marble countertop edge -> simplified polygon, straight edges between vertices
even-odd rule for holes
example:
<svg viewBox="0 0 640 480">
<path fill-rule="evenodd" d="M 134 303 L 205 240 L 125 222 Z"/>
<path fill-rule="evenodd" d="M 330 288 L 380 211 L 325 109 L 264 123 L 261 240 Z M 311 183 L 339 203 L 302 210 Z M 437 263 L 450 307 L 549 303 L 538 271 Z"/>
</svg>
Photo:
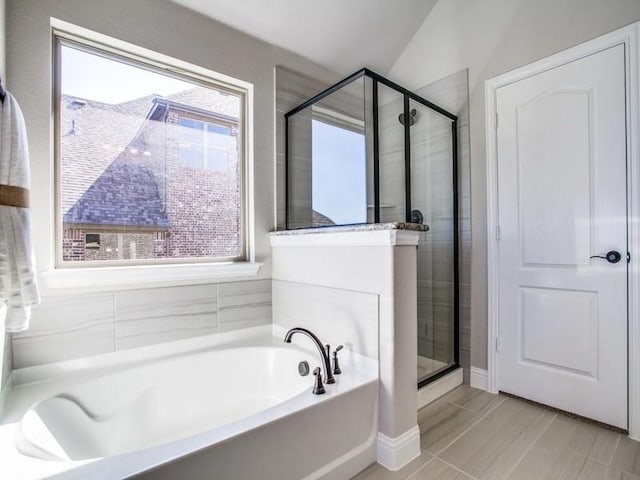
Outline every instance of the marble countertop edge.
<svg viewBox="0 0 640 480">
<path fill-rule="evenodd" d="M 327 226 L 304 228 L 285 230 L 274 230 L 269 232 L 269 236 L 278 236 L 299 235 L 312 234 L 333 233 L 356 232 L 378 231 L 389 230 L 405 230 L 423 232 L 429 231 L 429 226 L 425 224 L 420 224 L 404 222 L 387 222 L 385 223 L 359 224 L 351 225 Z"/>
</svg>

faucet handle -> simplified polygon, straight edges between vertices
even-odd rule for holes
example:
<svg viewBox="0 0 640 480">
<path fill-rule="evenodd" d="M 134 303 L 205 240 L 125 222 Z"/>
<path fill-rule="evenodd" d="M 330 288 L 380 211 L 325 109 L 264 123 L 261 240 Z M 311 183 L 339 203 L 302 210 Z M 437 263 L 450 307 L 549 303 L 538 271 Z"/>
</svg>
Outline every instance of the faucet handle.
<svg viewBox="0 0 640 480">
<path fill-rule="evenodd" d="M 313 374 L 315 377 L 315 384 L 312 393 L 316 395 L 324 394 L 325 393 L 325 389 L 322 382 L 321 368 L 320 367 L 316 367 L 313 372 Z"/>
<path fill-rule="evenodd" d="M 332 373 L 331 366 L 331 357 L 330 359 L 331 352 L 331 348 L 329 344 L 325 344 L 325 350 L 326 352 L 324 356 L 324 360 L 326 372 L 326 384 L 334 384 L 335 380 Z M 334 357 L 335 359 L 335 352 Z"/>
<path fill-rule="evenodd" d="M 338 362 L 338 352 L 343 349 L 343 345 L 339 345 L 335 350 L 333 353 L 334 366 L 333 370 L 333 374 L 336 375 L 341 374 L 342 372 Z"/>
</svg>

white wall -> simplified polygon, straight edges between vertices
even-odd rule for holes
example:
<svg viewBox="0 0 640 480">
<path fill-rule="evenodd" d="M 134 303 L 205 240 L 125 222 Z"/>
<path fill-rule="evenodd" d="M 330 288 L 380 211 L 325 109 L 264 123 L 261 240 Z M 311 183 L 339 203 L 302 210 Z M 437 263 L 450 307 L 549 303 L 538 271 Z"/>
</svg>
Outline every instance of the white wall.
<svg viewBox="0 0 640 480">
<path fill-rule="evenodd" d="M 32 0 L 7 0 L 7 82 L 21 105 L 28 129 L 32 171 L 32 197 L 36 259 L 41 270 L 52 263 L 51 225 L 53 217 L 51 112 L 52 64 L 50 17 L 55 18 L 206 68 L 252 83 L 254 87 L 255 215 L 256 261 L 265 263 L 257 277 L 249 278 L 248 290 L 257 288 L 256 296 L 270 296 L 271 263 L 271 252 L 266 233 L 275 226 L 274 203 L 274 67 L 280 64 L 319 79 L 335 80 L 334 74 L 292 53 L 261 41 L 165 0 Z M 35 311 L 32 331 L 14 339 L 14 357 L 21 359 L 21 365 L 32 365 L 55 360 L 57 351 L 70 358 L 109 351 L 130 343 L 119 338 L 123 321 L 131 320 L 131 315 L 118 313 L 118 298 L 124 306 L 127 294 L 112 290 L 99 293 L 99 300 L 80 292 L 62 299 L 53 297 L 46 290 L 42 307 Z M 224 324 L 224 309 L 236 327 L 249 326 L 250 298 L 237 293 L 242 287 L 230 288 L 228 281 L 238 282 L 239 278 L 221 278 L 219 286 L 181 287 L 195 295 L 205 312 L 195 312 L 197 318 L 184 319 L 172 312 L 188 294 L 179 289 L 164 296 L 163 291 L 145 290 L 141 292 L 158 311 L 156 315 L 146 307 L 144 317 L 135 319 L 137 326 L 131 324 L 144 338 L 144 343 L 177 339 L 187 331 L 206 334 L 231 328 Z M 175 299 L 168 307 L 169 313 L 163 316 L 160 307 L 153 298 Z M 46 340 L 66 336 L 65 349 Z M 248 309 L 243 310 L 232 302 L 247 303 Z M 67 314 L 70 307 L 76 314 Z"/>
<path fill-rule="evenodd" d="M 464 68 L 469 68 L 471 164 L 472 252 L 471 298 L 472 352 L 472 366 L 486 368 L 487 351 L 486 228 L 486 197 L 484 99 L 484 80 L 560 51 L 628 24 L 640 20 L 640 2 L 636 0 L 440 0 L 392 68 L 388 77 L 414 90 Z"/>
</svg>

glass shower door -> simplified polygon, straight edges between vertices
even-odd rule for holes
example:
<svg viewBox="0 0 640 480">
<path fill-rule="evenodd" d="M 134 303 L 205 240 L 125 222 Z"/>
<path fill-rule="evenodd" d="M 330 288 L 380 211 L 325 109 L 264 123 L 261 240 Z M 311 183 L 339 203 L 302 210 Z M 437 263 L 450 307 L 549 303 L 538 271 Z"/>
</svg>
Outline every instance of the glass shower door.
<svg viewBox="0 0 640 480">
<path fill-rule="evenodd" d="M 411 213 L 412 221 L 429 225 L 429 232 L 420 235 L 417 258 L 418 290 L 418 383 L 423 383 L 457 363 L 456 278 L 457 265 L 455 244 L 457 240 L 455 203 L 454 164 L 454 131 L 451 120 L 411 100 L 409 104 L 409 115 L 411 155 Z"/>
</svg>

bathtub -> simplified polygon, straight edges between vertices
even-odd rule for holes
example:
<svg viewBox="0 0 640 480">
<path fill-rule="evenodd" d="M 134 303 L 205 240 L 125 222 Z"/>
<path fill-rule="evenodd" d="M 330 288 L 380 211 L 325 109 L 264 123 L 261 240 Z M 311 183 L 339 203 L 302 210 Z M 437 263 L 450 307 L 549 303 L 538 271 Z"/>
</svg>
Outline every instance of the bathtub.
<svg viewBox="0 0 640 480">
<path fill-rule="evenodd" d="M 312 395 L 313 375 L 300 376 L 297 365 L 305 360 L 312 369 L 321 363 L 315 347 L 302 337 L 292 346 L 281 341 L 285 332 L 277 327 L 259 327 L 241 332 L 182 341 L 14 372 L 14 384 L 0 421 L 0 478 L 116 479 L 133 477 L 143 479 L 299 479 L 306 478 L 347 479 L 375 460 L 375 443 L 377 432 L 377 362 L 342 351 L 343 373 L 324 395 Z"/>
</svg>

